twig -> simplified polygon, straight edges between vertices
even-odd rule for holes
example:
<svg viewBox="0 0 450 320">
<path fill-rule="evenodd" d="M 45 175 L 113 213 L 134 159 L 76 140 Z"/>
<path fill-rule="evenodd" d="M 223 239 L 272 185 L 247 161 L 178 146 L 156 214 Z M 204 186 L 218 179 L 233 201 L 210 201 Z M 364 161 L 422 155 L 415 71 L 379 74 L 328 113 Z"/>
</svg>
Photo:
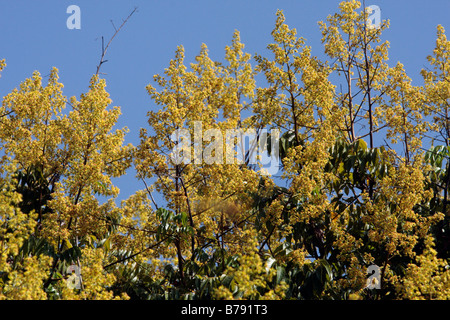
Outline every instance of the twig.
<svg viewBox="0 0 450 320">
<path fill-rule="evenodd" d="M 113 20 L 110 20 L 111 23 L 116 32 L 117 32 L 117 29 L 114 24 Z"/>
<path fill-rule="evenodd" d="M 157 210 L 158 210 L 158 206 L 154 199 L 150 189 L 149 188 L 143 176 L 139 171 L 138 173 L 139 175 L 144 184 L 148 194 L 149 194 L 150 197 L 156 209 Z"/>
<path fill-rule="evenodd" d="M 102 38 L 102 53 L 99 64 L 98 64 L 96 72 L 96 75 L 98 75 L 100 71 L 101 65 L 106 62 L 108 61 L 106 60 L 104 60 L 106 53 L 112 41 L 121 29 L 131 17 L 137 10 L 137 7 L 134 8 L 134 9 L 122 23 L 118 29 L 114 26 L 114 23 L 112 23 L 115 30 L 115 32 L 107 44 L 105 48 L 104 46 L 103 37 Z"/>
</svg>

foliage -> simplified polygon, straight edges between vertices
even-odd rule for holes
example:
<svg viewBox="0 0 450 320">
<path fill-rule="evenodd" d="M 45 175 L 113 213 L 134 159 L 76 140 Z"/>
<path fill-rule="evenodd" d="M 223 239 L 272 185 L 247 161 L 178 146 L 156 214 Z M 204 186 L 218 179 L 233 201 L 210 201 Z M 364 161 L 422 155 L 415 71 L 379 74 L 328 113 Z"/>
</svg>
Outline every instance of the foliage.
<svg viewBox="0 0 450 320">
<path fill-rule="evenodd" d="M 204 44 L 194 62 L 186 66 L 183 46 L 178 47 L 164 74 L 154 76 L 155 85 L 146 86 L 148 94 L 159 109 L 147 113 L 149 128 L 141 128 L 139 145 L 123 145 L 127 128 L 115 129 L 121 108 L 113 107 L 103 79 L 96 74 L 91 78 L 88 92 L 68 99 L 64 96 L 56 67 L 51 72 L 45 86 L 38 71 L 3 98 L 0 114 L 0 142 L 3 153 L 0 164 L 0 299 L 418 299 L 450 299 L 450 219 L 448 203 L 450 184 L 450 135 L 449 118 L 450 84 L 450 44 L 441 25 L 437 28 L 436 48 L 428 58 L 430 69 L 423 70 L 424 86 L 414 86 L 401 64 L 388 65 L 388 42 L 381 37 L 389 22 L 376 27 L 367 25 L 367 13 L 358 1 L 343 1 L 338 12 L 319 23 L 325 54 L 332 62 L 316 58 L 305 40 L 286 24 L 282 10 L 277 12 L 268 56 L 247 54 L 236 30 L 222 62 L 212 61 Z M 280 176 L 265 175 L 251 159 L 250 153 L 241 153 L 241 161 L 225 161 L 239 154 L 234 148 L 223 150 L 220 146 L 227 141 L 226 130 L 247 130 L 254 129 L 264 148 L 279 162 Z M 143 187 L 117 205 L 119 190 L 112 182 L 133 166 Z M 172 135 L 179 130 L 193 137 L 182 153 L 194 155 L 188 163 L 178 162 L 174 154 L 181 142 Z M 367 287 L 367 268 L 378 265 L 380 290 Z M 68 266 L 81 270 L 80 287 L 73 289 L 68 285 Z M 260 132 L 267 127 L 281 130 L 278 151 L 273 135 L 266 142 Z M 7 65 L 0 60 L 0 71 Z"/>
</svg>

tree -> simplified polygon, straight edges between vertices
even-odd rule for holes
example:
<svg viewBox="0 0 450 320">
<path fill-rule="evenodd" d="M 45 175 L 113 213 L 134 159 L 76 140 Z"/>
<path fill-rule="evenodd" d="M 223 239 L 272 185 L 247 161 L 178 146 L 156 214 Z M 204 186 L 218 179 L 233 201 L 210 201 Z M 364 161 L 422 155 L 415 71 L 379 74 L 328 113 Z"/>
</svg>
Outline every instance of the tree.
<svg viewBox="0 0 450 320">
<path fill-rule="evenodd" d="M 111 278 L 102 274 L 103 270 L 90 269 L 89 265 L 98 263 L 95 259 L 101 259 L 103 252 L 98 246 L 99 242 L 108 232 L 115 213 L 115 206 L 111 200 L 101 204 L 95 195 L 114 198 L 119 190 L 112 185 L 110 178 L 120 176 L 130 164 L 131 146 L 122 146 L 124 130 L 110 132 L 119 114 L 119 108 L 106 110 L 110 100 L 104 88 L 104 81 L 94 76 L 91 81 L 90 92 L 81 96 L 81 100 L 71 99 L 72 110 L 68 115 L 62 113 L 66 100 L 61 91 L 62 84 L 58 83 L 57 69 L 53 69 L 49 77 L 48 85 L 44 88 L 39 73 L 34 73 L 33 77 L 22 83 L 19 90 L 15 90 L 3 99 L 3 108 L 6 115 L 2 119 L 2 147 L 5 152 L 2 164 L 15 167 L 16 175 L 9 177 L 11 182 L 16 181 L 16 187 L 12 189 L 20 198 L 16 209 L 27 217 L 26 222 L 33 226 L 34 231 L 22 235 L 20 254 L 25 260 L 28 255 L 43 261 L 52 260 L 46 279 L 42 279 L 41 288 L 52 294 L 60 295 L 56 288 L 65 287 L 64 278 L 66 268 L 71 264 L 80 265 L 85 258 L 87 273 L 83 278 L 86 285 L 81 296 L 92 297 L 103 294 L 102 277 Z M 89 284 L 89 276 L 95 277 L 96 286 Z M 23 262 L 12 256 L 5 259 L 15 259 L 14 265 Z"/>
<path fill-rule="evenodd" d="M 436 47 L 428 60 L 432 69 L 423 70 L 424 86 L 413 85 L 402 64 L 388 65 L 388 42 L 381 39 L 389 21 L 373 27 L 368 21 L 369 12 L 357 1 L 343 1 L 338 12 L 319 23 L 326 60 L 312 55 L 308 42 L 287 25 L 283 11 L 278 11 L 267 56 L 246 53 L 237 30 L 225 50 L 223 63 L 211 60 L 207 46 L 203 44 L 193 63 L 186 65 L 183 46 L 178 47 L 163 75 L 154 75 L 154 84 L 145 88 L 158 109 L 147 112 L 149 128 L 141 128 L 139 145 L 123 145 L 126 129 L 112 130 L 120 114 L 119 107 L 109 108 L 111 101 L 98 71 L 91 79 L 88 92 L 67 101 L 54 68 L 45 87 L 38 71 L 4 98 L 0 112 L 0 141 L 4 154 L 1 160 L 0 225 L 0 297 L 7 299 L 341 299 L 446 299 L 450 298 L 448 191 L 449 187 L 448 102 L 450 98 L 450 44 L 442 27 L 438 25 Z M 122 176 L 131 165 L 136 169 L 136 177 L 143 189 L 116 205 L 117 189 L 111 179 Z M 81 269 L 81 288 L 68 288 L 66 271 L 69 264 Z M 262 152 L 268 152 L 280 168 L 280 176 L 269 176 L 263 169 Z M 280 136 L 265 136 L 265 129 L 279 129 Z M 367 274 L 375 265 L 380 274 Z"/>
</svg>

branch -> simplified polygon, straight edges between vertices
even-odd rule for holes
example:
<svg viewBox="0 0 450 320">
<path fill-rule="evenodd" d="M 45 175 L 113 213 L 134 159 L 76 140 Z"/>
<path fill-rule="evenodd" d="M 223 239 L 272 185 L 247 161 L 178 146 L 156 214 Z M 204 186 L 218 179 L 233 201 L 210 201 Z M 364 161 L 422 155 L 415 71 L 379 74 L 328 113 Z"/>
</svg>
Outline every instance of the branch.
<svg viewBox="0 0 450 320">
<path fill-rule="evenodd" d="M 96 72 L 96 75 L 98 75 L 102 64 L 108 61 L 106 60 L 104 60 L 106 53 L 112 41 L 122 28 L 136 11 L 137 11 L 137 7 L 134 8 L 134 9 L 122 23 L 119 28 L 116 28 L 114 24 L 115 23 L 112 23 L 115 30 L 115 32 L 113 36 L 110 39 L 106 46 L 107 47 L 104 47 L 103 38 L 102 36 L 102 53 L 99 64 L 98 64 Z"/>
<path fill-rule="evenodd" d="M 157 246 L 167 240 L 170 236 L 168 236 L 163 239 L 152 245 L 127 257 L 117 260 L 107 265 L 103 266 L 103 269 L 105 269 L 122 262 L 124 262 L 137 256 L 140 254 L 144 253 L 144 252 Z"/>
<path fill-rule="evenodd" d="M 145 180 L 143 174 L 142 176 L 141 172 L 138 172 L 139 175 L 145 186 L 146 190 L 150 197 L 157 211 L 159 207 L 158 206 L 154 199 L 150 189 L 149 188 Z"/>
</svg>

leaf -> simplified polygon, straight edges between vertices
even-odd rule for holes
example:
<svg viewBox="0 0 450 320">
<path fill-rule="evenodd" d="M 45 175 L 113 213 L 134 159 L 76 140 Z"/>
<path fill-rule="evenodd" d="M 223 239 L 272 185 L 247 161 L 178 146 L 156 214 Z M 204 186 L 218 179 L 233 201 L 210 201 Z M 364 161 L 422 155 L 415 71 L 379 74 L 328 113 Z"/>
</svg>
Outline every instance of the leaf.
<svg viewBox="0 0 450 320">
<path fill-rule="evenodd" d="M 108 237 L 103 244 L 103 247 L 107 250 L 105 251 L 110 251 L 111 249 L 111 237 Z"/>
<path fill-rule="evenodd" d="M 367 144 L 363 139 L 359 139 L 358 142 L 358 150 L 363 151 L 365 151 L 367 148 Z"/>
<path fill-rule="evenodd" d="M 344 188 L 344 192 L 347 196 L 349 193 L 349 189 L 347 185 L 346 184 Z"/>
<path fill-rule="evenodd" d="M 281 283 L 285 278 L 285 270 L 283 266 L 278 266 L 276 269 L 276 283 L 277 285 Z"/>
</svg>

